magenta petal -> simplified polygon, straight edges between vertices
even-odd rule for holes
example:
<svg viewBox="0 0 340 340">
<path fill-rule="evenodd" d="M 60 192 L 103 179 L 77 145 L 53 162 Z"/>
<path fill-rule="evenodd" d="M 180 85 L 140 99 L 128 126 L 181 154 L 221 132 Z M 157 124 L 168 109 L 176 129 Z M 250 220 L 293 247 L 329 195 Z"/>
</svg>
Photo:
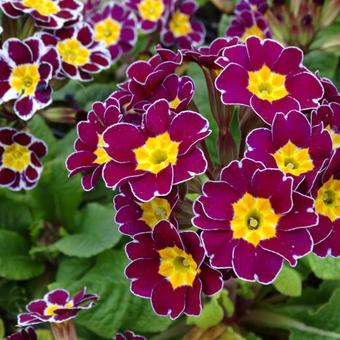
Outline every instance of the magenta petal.
<svg viewBox="0 0 340 340">
<path fill-rule="evenodd" d="M 151 228 L 149 233 L 142 233 L 134 236 L 134 240 L 130 242 L 126 245 L 126 252 L 130 260 L 135 260 L 141 258 L 157 258 L 160 256 L 154 248 L 153 240 L 151 234 Z"/>
<path fill-rule="evenodd" d="M 22 327 L 26 327 L 26 326 L 38 324 L 44 322 L 35 316 L 34 313 L 21 313 L 23 314 L 19 314 L 17 318 L 17 322 L 18 326 Z"/>
<path fill-rule="evenodd" d="M 158 250 L 163 248 L 176 246 L 181 249 L 185 249 L 178 231 L 174 225 L 173 225 L 168 221 L 160 221 L 154 228 L 152 234 L 156 249 Z"/>
<path fill-rule="evenodd" d="M 35 313 L 39 314 L 44 315 L 44 310 L 46 309 L 47 305 L 46 301 L 45 301 L 41 299 L 40 300 L 36 300 L 29 303 L 26 307 L 27 311 L 32 312 L 30 313 Z"/>
<path fill-rule="evenodd" d="M 145 128 L 154 136 L 160 135 L 168 130 L 170 121 L 170 117 L 169 106 L 168 102 L 164 99 L 160 99 L 150 106 L 145 114 L 144 120 L 145 122 Z"/>
<path fill-rule="evenodd" d="M 123 164 L 117 163 L 113 161 L 109 161 L 111 162 L 106 163 L 103 169 L 103 178 L 105 183 L 107 187 L 112 187 L 114 188 L 125 180 L 127 181 L 129 178 L 133 177 L 138 176 L 138 172 L 137 174 L 135 170 L 135 166 L 136 165 L 127 163 Z"/>
<path fill-rule="evenodd" d="M 204 293 L 205 294 L 209 296 L 213 295 L 219 292 L 223 287 L 223 282 L 222 275 L 218 270 L 214 269 L 213 269 L 205 263 L 203 263 L 200 268 L 201 272 L 200 271 L 199 278 L 201 279 L 202 283 L 202 289 Z"/>
<path fill-rule="evenodd" d="M 315 245 L 321 242 L 327 238 L 329 236 L 333 229 L 333 224 L 331 220 L 327 217 L 322 215 L 319 215 L 319 220 L 317 225 L 311 228 L 309 228 L 309 231 L 311 235 Z"/>
<path fill-rule="evenodd" d="M 182 231 L 180 235 L 186 252 L 192 255 L 193 258 L 199 267 L 204 259 L 205 255 L 204 247 L 202 246 L 201 241 L 197 233 L 192 231 Z"/>
<path fill-rule="evenodd" d="M 185 306 L 185 311 L 184 311 L 186 315 L 191 315 L 196 316 L 200 315 L 202 308 L 202 303 L 201 299 L 202 291 L 202 283 L 199 277 L 196 277 L 193 283 L 192 287 L 187 287 Z"/>
<path fill-rule="evenodd" d="M 56 304 L 62 306 L 63 306 L 69 301 L 70 297 L 68 291 L 61 289 L 56 289 L 46 294 L 45 299 L 48 302 L 52 304 Z"/>
<path fill-rule="evenodd" d="M 313 252 L 319 256 L 323 257 L 327 256 L 340 257 L 340 234 L 339 229 L 340 231 L 340 219 L 337 219 L 334 223 L 332 232 L 331 232 L 329 236 L 321 242 L 315 245 L 313 251 Z"/>
<path fill-rule="evenodd" d="M 6 168 L 2 168 L 1 170 L 0 168 L 0 187 L 1 185 L 6 186 L 11 184 L 15 181 L 16 175 L 16 173 L 12 170 Z"/>
<path fill-rule="evenodd" d="M 275 151 L 274 147 L 273 147 L 271 130 L 264 128 L 260 128 L 252 131 L 250 133 L 247 137 L 246 143 L 247 143 L 249 151 L 250 150 L 259 149 L 263 152 L 268 153 L 274 153 Z"/>
</svg>

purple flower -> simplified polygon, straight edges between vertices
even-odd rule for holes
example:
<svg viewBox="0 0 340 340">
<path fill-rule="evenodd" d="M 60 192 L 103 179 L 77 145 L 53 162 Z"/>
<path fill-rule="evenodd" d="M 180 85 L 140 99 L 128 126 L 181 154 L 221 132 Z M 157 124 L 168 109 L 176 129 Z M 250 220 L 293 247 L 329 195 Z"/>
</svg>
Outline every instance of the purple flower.
<svg viewBox="0 0 340 340">
<path fill-rule="evenodd" d="M 239 13 L 231 22 L 226 32 L 226 36 L 233 37 L 240 37 L 240 42 L 245 42 L 248 37 L 252 36 L 256 36 L 262 40 L 266 38 L 271 38 L 271 34 L 269 28 L 268 23 L 260 12 L 255 12 L 246 10 Z"/>
<path fill-rule="evenodd" d="M 48 83 L 60 67 L 58 56 L 54 47 L 45 48 L 41 41 L 35 38 L 31 38 L 21 41 L 15 38 L 11 38 L 4 42 L 0 55 L 0 65 L 1 69 L 0 80 L 0 104 L 11 100 L 15 100 L 14 107 L 14 111 L 21 119 L 26 120 L 30 119 L 35 112 L 49 105 L 52 101 L 52 90 Z"/>
<path fill-rule="evenodd" d="M 292 110 L 299 110 L 312 109 L 318 107 L 318 101 L 323 95 L 323 89 L 317 77 L 302 66 L 303 52 L 295 47 L 284 47 L 274 40 L 266 39 L 262 41 L 256 37 L 251 37 L 246 40 L 245 45 L 241 44 L 226 48 L 223 52 L 223 57 L 218 58 L 217 63 L 224 68 L 216 80 L 215 84 L 217 88 L 221 93 L 221 99 L 224 104 L 237 104 L 249 106 L 267 123 L 271 124 L 276 112 L 281 112 L 286 113 Z"/>
<path fill-rule="evenodd" d="M 328 132 L 323 129 L 321 124 L 312 127 L 305 115 L 298 111 L 290 111 L 288 114 L 278 113 L 273 120 L 271 129 L 263 128 L 255 129 L 248 135 L 247 140 L 248 150 L 245 155 L 253 160 L 262 162 L 267 168 L 278 168 L 288 176 L 293 177 L 294 189 L 300 186 L 304 192 L 309 192 L 318 173 L 323 167 L 326 161 L 331 157 L 332 149 L 332 142 Z"/>
<path fill-rule="evenodd" d="M 170 9 L 172 5 L 172 0 L 128 0 L 125 5 L 136 13 L 140 26 L 143 31 L 148 33 L 161 28 L 166 20 L 169 14 Z"/>
<path fill-rule="evenodd" d="M 335 86 L 330 79 L 326 78 L 321 78 L 320 80 L 324 90 L 324 94 L 322 99 L 321 100 L 322 104 L 325 100 L 328 102 L 336 102 L 340 104 L 340 94 Z"/>
<path fill-rule="evenodd" d="M 29 190 L 36 186 L 40 178 L 43 167 L 39 159 L 43 157 L 47 154 L 47 147 L 44 142 L 25 132 L 6 127 L 4 128 L 0 128 L 0 187 L 6 187 L 12 190 L 17 191 L 22 189 Z"/>
<path fill-rule="evenodd" d="M 277 277 L 285 259 L 292 266 L 297 265 L 297 260 L 310 252 L 313 245 L 308 229 L 317 223 L 317 217 L 313 209 L 313 199 L 298 192 L 292 190 L 293 182 L 292 178 L 285 176 L 280 170 L 264 168 L 264 164 L 247 159 L 240 161 L 234 161 L 222 170 L 220 180 L 206 182 L 203 187 L 203 195 L 198 198 L 194 204 L 195 217 L 193 219 L 193 224 L 203 230 L 202 239 L 213 268 L 232 268 L 238 277 L 245 280 L 269 284 Z"/>
<path fill-rule="evenodd" d="M 199 315 L 202 309 L 201 292 L 211 296 L 222 289 L 222 277 L 221 273 L 211 268 L 204 262 L 205 253 L 198 234 L 192 231 L 185 231 L 179 232 L 169 221 L 161 221 L 154 228 L 152 232 L 137 234 L 133 241 L 127 244 L 126 251 L 131 262 L 127 267 L 125 271 L 126 276 L 131 280 L 131 291 L 136 295 L 150 300 L 155 313 L 162 315 L 169 315 L 173 320 L 183 313 L 189 315 Z"/>
<path fill-rule="evenodd" d="M 236 14 L 240 13 L 246 10 L 250 10 L 254 12 L 259 12 L 263 14 L 265 14 L 268 8 L 267 0 L 240 0 L 235 9 Z"/>
<path fill-rule="evenodd" d="M 87 120 L 79 122 L 77 126 L 78 137 L 74 144 L 75 152 L 70 155 L 66 161 L 66 166 L 71 176 L 80 172 L 85 173 L 82 182 L 83 189 L 87 191 L 93 189 L 101 175 L 104 165 L 111 159 L 104 148 L 105 144 L 103 140 L 103 133 L 106 128 L 120 121 L 122 117 L 118 100 L 110 96 L 104 103 L 96 102 L 93 104 L 92 109 L 88 114 Z"/>
<path fill-rule="evenodd" d="M 78 314 L 80 310 L 90 309 L 98 298 L 98 296 L 94 294 L 90 294 L 86 293 L 86 289 L 84 288 L 77 293 L 73 298 L 70 296 L 69 292 L 63 289 L 56 289 L 46 294 L 43 299 L 34 300 L 26 306 L 27 313 L 18 314 L 18 326 L 23 327 L 30 325 L 39 324 L 44 322 L 57 323 L 62 323 L 68 320 L 75 318 Z"/>
<path fill-rule="evenodd" d="M 59 29 L 63 27 L 68 23 L 77 19 L 80 15 L 83 9 L 83 5 L 80 1 L 74 0 L 0 0 L 0 6 L 6 15 L 12 18 L 17 18 L 22 15 L 27 14 L 31 16 L 35 21 L 36 25 L 48 29 Z"/>
<path fill-rule="evenodd" d="M 33 327 L 27 327 L 27 328 L 20 330 L 17 332 L 11 335 L 6 338 L 8 340 L 37 340 L 37 336 L 35 331 Z"/>
<path fill-rule="evenodd" d="M 165 99 L 160 99 L 150 106 L 143 116 L 142 126 L 137 126 L 127 123 L 118 123 L 108 128 L 103 135 L 103 140 L 106 145 L 105 150 L 111 159 L 103 168 L 103 177 L 107 187 L 114 188 L 120 187 L 124 184 L 129 183 L 131 190 L 137 199 L 144 202 L 149 201 L 157 196 L 165 196 L 169 194 L 173 186 L 186 181 L 197 175 L 206 172 L 207 163 L 202 152 L 196 145 L 210 134 L 208 121 L 196 112 L 184 111 L 174 115 L 170 110 L 169 104 Z"/>
<path fill-rule="evenodd" d="M 197 10 L 198 6 L 194 0 L 184 0 L 182 1 L 177 1 L 173 9 L 170 14 L 166 24 L 163 28 L 161 32 L 161 41 L 164 45 L 169 46 L 176 45 L 180 48 L 189 48 L 193 45 L 198 45 L 203 43 L 205 35 L 205 29 L 202 23 L 197 20 L 193 19 L 194 14 Z"/>
<path fill-rule="evenodd" d="M 114 340 L 145 340 L 147 339 L 143 336 L 137 335 L 133 332 L 131 331 L 126 331 L 123 333 L 118 333 L 114 338 Z"/>
<path fill-rule="evenodd" d="M 94 33 L 90 25 L 86 23 L 82 23 L 78 25 L 56 31 L 52 34 L 48 33 L 38 33 L 46 46 L 54 46 L 58 52 L 61 62 L 61 69 L 58 75 L 58 78 L 69 78 L 84 81 L 92 81 L 91 74 L 99 73 L 110 66 L 111 60 L 110 54 L 103 44 L 95 41 Z"/>
<path fill-rule="evenodd" d="M 116 212 L 115 220 L 118 225 L 119 223 L 119 231 L 124 234 L 132 236 L 142 232 L 149 232 L 162 220 L 169 220 L 173 225 L 177 226 L 177 221 L 173 213 L 173 210 L 178 200 L 178 187 L 173 187 L 171 191 L 167 196 L 161 197 L 156 197 L 148 202 L 141 202 L 136 199 L 128 186 L 122 186 L 120 194 L 114 197 L 114 204 Z"/>
<path fill-rule="evenodd" d="M 312 190 L 312 195 L 315 201 L 315 210 L 319 217 L 318 223 L 315 227 L 311 228 L 311 232 L 314 242 L 313 252 L 319 256 L 324 257 L 329 256 L 340 257 L 340 207 L 339 203 L 340 199 L 340 149 L 337 149 L 335 152 L 326 169 L 318 178 Z"/>
<path fill-rule="evenodd" d="M 136 41 L 136 23 L 135 18 L 129 10 L 119 4 L 112 4 L 106 6 L 103 11 L 92 16 L 91 21 L 93 27 L 95 40 L 104 44 L 109 51 L 113 62 L 120 58 L 122 54 L 131 51 Z"/>
</svg>

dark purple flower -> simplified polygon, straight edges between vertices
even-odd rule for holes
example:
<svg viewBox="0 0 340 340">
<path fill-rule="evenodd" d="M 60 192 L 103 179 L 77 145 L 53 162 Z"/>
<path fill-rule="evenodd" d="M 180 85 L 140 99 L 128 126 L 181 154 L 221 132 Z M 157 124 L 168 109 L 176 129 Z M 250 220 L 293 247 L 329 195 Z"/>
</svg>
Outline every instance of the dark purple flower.
<svg viewBox="0 0 340 340">
<path fill-rule="evenodd" d="M 340 174 L 340 149 L 337 149 L 335 152 L 326 169 L 318 178 L 312 190 L 312 196 L 315 201 L 315 210 L 319 217 L 318 223 L 315 227 L 311 228 L 311 232 L 314 242 L 313 252 L 319 256 L 324 257 L 329 256 L 340 257 Z"/>
<path fill-rule="evenodd" d="M 221 99 L 224 104 L 237 104 L 249 106 L 267 123 L 271 124 L 276 112 L 286 113 L 292 110 L 303 110 L 317 108 L 319 99 L 323 97 L 323 89 L 317 77 L 302 66 L 303 52 L 295 47 L 284 47 L 277 42 L 269 39 L 261 40 L 256 37 L 249 37 L 245 43 L 225 48 L 223 55 L 216 62 L 224 68 L 214 84 L 221 93 Z"/>
<path fill-rule="evenodd" d="M 222 289 L 222 277 L 221 273 L 211 268 L 204 262 L 205 252 L 197 233 L 190 231 L 179 232 L 169 221 L 161 221 L 154 227 L 153 231 L 136 235 L 133 241 L 127 244 L 126 251 L 131 262 L 127 267 L 125 271 L 126 276 L 131 280 L 131 290 L 134 294 L 143 298 L 151 299 L 151 304 L 156 314 L 163 315 L 169 315 L 173 320 L 183 313 L 189 315 L 199 315 L 202 309 L 201 292 L 211 296 Z"/>
<path fill-rule="evenodd" d="M 123 333 L 118 333 L 114 338 L 114 340 L 145 340 L 147 339 L 143 336 L 137 335 L 133 332 L 131 331 L 126 331 Z"/>
<path fill-rule="evenodd" d="M 92 81 L 91 74 L 99 73 L 110 66 L 111 60 L 110 53 L 103 44 L 95 41 L 94 32 L 90 25 L 86 23 L 80 23 L 80 24 L 67 28 L 56 31 L 52 34 L 43 32 L 37 34 L 43 41 L 46 46 L 55 46 L 61 61 L 61 69 L 58 75 L 59 78 L 70 78 L 82 81 Z"/>
<path fill-rule="evenodd" d="M 268 5 L 267 0 L 240 0 L 235 9 L 236 14 L 240 13 L 246 10 L 250 10 L 254 12 L 259 12 L 263 14 L 265 14 L 268 8 Z"/>
<path fill-rule="evenodd" d="M 161 41 L 164 45 L 169 46 L 176 45 L 180 48 L 189 48 L 194 45 L 198 45 L 203 43 L 205 35 L 205 29 L 203 24 L 197 20 L 194 19 L 194 14 L 197 10 L 198 6 L 194 0 L 184 0 L 182 1 L 177 1 L 173 9 L 170 14 L 166 24 L 163 28 L 161 32 Z"/>
<path fill-rule="evenodd" d="M 26 306 L 27 313 L 18 314 L 18 326 L 23 327 L 30 325 L 39 324 L 45 322 L 58 323 L 62 323 L 68 320 L 75 318 L 78 314 L 80 310 L 90 309 L 98 298 L 98 296 L 94 294 L 90 294 L 86 293 L 86 289 L 84 288 L 77 293 L 74 297 L 70 296 L 69 292 L 63 289 L 56 289 L 46 294 L 43 299 L 34 300 Z"/>
<path fill-rule="evenodd" d="M 268 23 L 260 12 L 248 11 L 245 10 L 239 13 L 231 22 L 226 32 L 226 36 L 231 37 L 239 37 L 241 42 L 245 42 L 248 37 L 252 36 L 256 36 L 262 40 L 266 38 L 271 38 L 271 34 L 269 28 Z"/>
<path fill-rule="evenodd" d="M 148 108 L 143 117 L 142 126 L 136 126 L 129 123 L 119 123 L 112 126 L 103 133 L 103 141 L 107 145 L 104 149 L 111 159 L 103 168 L 103 177 L 107 187 L 114 188 L 120 187 L 124 184 L 129 183 L 131 189 L 136 198 L 144 202 L 148 201 L 157 196 L 165 196 L 169 194 L 173 186 L 186 181 L 197 175 L 205 172 L 207 165 L 203 152 L 196 145 L 210 134 L 208 121 L 196 112 L 184 111 L 174 115 L 170 110 L 169 102 L 161 98 Z"/>
<path fill-rule="evenodd" d="M 27 328 L 19 330 L 19 331 L 11 335 L 6 338 L 8 340 L 37 340 L 37 336 L 35 331 L 34 328 L 30 327 L 27 327 Z"/>
<path fill-rule="evenodd" d="M 44 142 L 25 132 L 6 127 L 4 128 L 0 128 L 0 187 L 5 187 L 17 191 L 22 189 L 29 190 L 36 186 L 40 178 L 43 167 L 39 159 L 43 157 L 47 154 L 47 147 Z"/>
<path fill-rule="evenodd" d="M 328 102 L 336 102 L 340 104 L 340 94 L 335 86 L 330 79 L 326 78 L 321 78 L 320 80 L 324 90 L 324 94 L 321 100 L 321 102 L 324 102 L 325 100 Z"/>
<path fill-rule="evenodd" d="M 6 15 L 12 18 L 17 18 L 25 14 L 31 15 L 35 21 L 36 25 L 48 29 L 59 29 L 65 26 L 66 24 L 75 20 L 79 17 L 83 9 L 83 5 L 80 1 L 74 0 L 0 0 L 0 6 Z"/>
<path fill-rule="evenodd" d="M 66 161 L 66 166 L 71 176 L 77 173 L 81 172 L 85 174 L 82 179 L 82 186 L 85 191 L 93 189 L 99 179 L 102 175 L 102 171 L 105 164 L 111 159 L 104 148 L 105 144 L 102 135 L 106 128 L 115 124 L 121 120 L 122 116 L 120 112 L 120 106 L 118 100 L 110 96 L 104 103 L 96 102 L 93 104 L 92 109 L 88 114 L 87 120 L 79 122 L 77 126 L 78 138 L 75 142 L 74 146 L 75 152 L 70 155 Z"/>
<path fill-rule="evenodd" d="M 122 54 L 131 51 L 136 41 L 136 23 L 135 18 L 131 11 L 119 4 L 115 3 L 116 4 L 110 4 L 105 7 L 102 12 L 94 14 L 90 20 L 93 27 L 95 40 L 104 44 L 109 51 L 113 62 L 120 58 Z"/>
<path fill-rule="evenodd" d="M 321 124 L 312 127 L 305 115 L 298 111 L 291 111 L 287 114 L 277 113 L 272 123 L 271 129 L 263 128 L 255 129 L 248 135 L 247 140 L 248 150 L 245 155 L 253 160 L 262 162 L 267 168 L 278 168 L 288 176 L 292 176 L 295 190 L 301 183 L 303 192 L 309 192 L 318 173 L 331 156 L 332 150 L 332 142 L 328 132 L 323 129 Z"/>
<path fill-rule="evenodd" d="M 292 190 L 293 182 L 292 178 L 285 176 L 280 170 L 264 168 L 264 164 L 247 159 L 240 161 L 234 161 L 221 171 L 220 181 L 207 181 L 203 187 L 203 194 L 194 202 L 194 213 L 193 224 L 203 230 L 202 237 L 211 265 L 215 268 L 232 268 L 238 277 L 245 280 L 269 284 L 277 277 L 285 259 L 292 266 L 297 265 L 297 260 L 310 252 L 313 245 L 308 229 L 317 223 L 317 217 L 313 209 L 313 199 Z"/>
<path fill-rule="evenodd" d="M 119 227 L 119 231 L 124 234 L 132 236 L 142 232 L 149 232 L 162 220 L 169 220 L 173 225 L 177 226 L 177 221 L 173 213 L 173 210 L 178 200 L 178 187 L 173 187 L 171 191 L 167 196 L 154 198 L 148 202 L 141 202 L 136 199 L 128 186 L 122 186 L 120 194 L 114 197 L 114 205 L 116 212 L 115 220 Z"/>
<path fill-rule="evenodd" d="M 60 66 L 58 55 L 54 47 L 46 48 L 40 40 L 36 38 L 31 38 L 21 41 L 15 38 L 11 38 L 4 42 L 0 55 L 0 65 L 1 69 L 0 78 L 0 104 L 11 100 L 15 100 L 14 107 L 14 111 L 21 119 L 26 120 L 30 119 L 35 112 L 49 105 L 52 101 L 52 90 L 48 83 L 58 70 Z"/>
</svg>

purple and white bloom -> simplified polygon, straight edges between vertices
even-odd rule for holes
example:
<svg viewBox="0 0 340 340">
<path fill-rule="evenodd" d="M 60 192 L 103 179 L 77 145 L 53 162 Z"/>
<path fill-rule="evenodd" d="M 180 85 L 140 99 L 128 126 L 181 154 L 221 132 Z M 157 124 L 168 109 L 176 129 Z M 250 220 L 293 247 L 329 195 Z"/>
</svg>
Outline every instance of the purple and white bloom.
<svg viewBox="0 0 340 340">
<path fill-rule="evenodd" d="M 237 14 L 246 10 L 250 10 L 254 12 L 260 12 L 262 15 L 265 14 L 268 8 L 268 5 L 267 0 L 243 0 L 239 1 L 235 9 L 236 14 Z"/>
<path fill-rule="evenodd" d="M 256 36 L 262 40 L 266 38 L 271 38 L 271 35 L 268 23 L 260 12 L 246 11 L 246 10 L 239 13 L 231 22 L 229 26 L 226 31 L 226 36 L 231 37 L 239 37 L 241 42 L 245 42 L 248 37 L 252 36 Z"/>
<path fill-rule="evenodd" d="M 83 9 L 83 5 L 81 1 L 73 0 L 0 0 L 0 6 L 4 13 L 11 18 L 17 18 L 25 14 L 30 15 L 35 21 L 36 26 L 42 27 L 46 29 L 59 29 L 63 27 L 67 24 L 79 18 Z"/>
<path fill-rule="evenodd" d="M 13 100 L 15 100 L 14 105 L 14 111 L 18 117 L 24 120 L 30 119 L 35 112 L 49 105 L 52 101 L 52 89 L 49 84 L 50 80 L 58 70 L 60 66 L 58 55 L 54 47 L 45 47 L 41 40 L 35 38 L 31 38 L 21 41 L 15 38 L 11 38 L 4 42 L 3 46 L 0 52 L 0 66 L 1 70 L 0 77 L 0 104 Z"/>
<path fill-rule="evenodd" d="M 217 59 L 217 63 L 224 68 L 215 81 L 216 88 L 221 92 L 221 101 L 226 105 L 241 105 L 250 106 L 262 120 L 270 125 L 277 112 L 287 113 L 291 110 L 304 110 L 316 108 L 324 93 L 323 88 L 318 78 L 302 65 L 303 52 L 295 47 L 284 47 L 277 42 L 269 39 L 262 40 L 253 36 L 248 38 L 244 44 L 240 44 L 226 48 L 223 52 L 223 56 Z"/>
<path fill-rule="evenodd" d="M 87 293 L 85 288 L 84 288 L 71 298 L 69 292 L 63 289 L 56 289 L 46 294 L 42 299 L 38 299 L 30 302 L 26 307 L 27 312 L 18 315 L 18 326 L 23 327 L 47 322 L 54 323 L 62 323 L 76 317 L 80 311 L 90 309 L 98 298 L 98 295 Z"/>
<path fill-rule="evenodd" d="M 91 75 L 99 72 L 111 66 L 111 56 L 105 45 L 99 42 L 95 41 L 94 32 L 90 25 L 84 22 L 78 25 L 56 31 L 53 34 L 44 32 L 37 35 L 41 38 L 46 46 L 55 46 L 61 61 L 61 69 L 57 76 L 59 78 L 69 78 L 84 81 L 91 81 L 92 79 Z"/>
<path fill-rule="evenodd" d="M 136 41 L 136 21 L 134 16 L 131 11 L 118 3 L 110 4 L 105 7 L 102 12 L 94 14 L 91 18 L 90 21 L 93 27 L 95 40 L 104 44 L 109 51 L 113 62 L 120 58 L 122 54 L 131 51 Z"/>
<path fill-rule="evenodd" d="M 118 333 L 114 338 L 114 340 L 146 340 L 145 336 L 137 335 L 133 332 L 131 331 L 126 331 L 123 333 Z"/>
<path fill-rule="evenodd" d="M 47 154 L 47 146 L 43 141 L 38 139 L 26 132 L 20 131 L 10 128 L 4 127 L 6 128 L 0 128 L 0 187 L 6 187 L 11 190 L 18 191 L 22 189 L 29 190 L 34 188 L 37 184 L 40 178 L 43 168 L 40 159 Z"/>
<path fill-rule="evenodd" d="M 174 8 L 171 12 L 167 21 L 161 32 L 161 41 L 164 45 L 169 46 L 177 45 L 180 48 L 189 48 L 192 46 L 199 45 L 203 43 L 205 35 L 205 29 L 203 24 L 196 19 L 193 18 L 195 12 L 197 11 L 198 7 L 197 3 L 193 0 L 184 0 L 182 1 L 177 1 Z"/>
</svg>

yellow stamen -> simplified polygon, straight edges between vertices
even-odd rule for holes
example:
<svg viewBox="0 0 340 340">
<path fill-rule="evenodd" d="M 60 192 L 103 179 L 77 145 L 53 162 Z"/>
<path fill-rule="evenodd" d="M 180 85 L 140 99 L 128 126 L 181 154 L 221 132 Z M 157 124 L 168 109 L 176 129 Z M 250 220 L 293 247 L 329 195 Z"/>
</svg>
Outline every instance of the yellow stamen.
<svg viewBox="0 0 340 340">
<path fill-rule="evenodd" d="M 95 38 L 96 40 L 105 43 L 107 47 L 108 46 L 116 44 L 119 40 L 121 33 L 121 24 L 118 22 L 110 18 L 108 18 L 104 20 L 97 23 L 94 27 L 94 32 Z"/>
<path fill-rule="evenodd" d="M 141 218 L 140 219 L 146 223 L 152 230 L 156 224 L 160 221 L 162 220 L 166 220 L 169 218 L 171 211 L 171 207 L 167 199 L 161 198 L 155 198 L 150 201 L 145 203 L 141 203 L 140 206 L 143 212 L 143 214 Z"/>
<path fill-rule="evenodd" d="M 52 0 L 23 0 L 22 4 L 26 7 L 36 10 L 40 15 L 47 16 L 55 14 L 60 11 L 60 7 Z"/>
<path fill-rule="evenodd" d="M 248 28 L 246 28 L 244 33 L 240 39 L 241 42 L 245 42 L 248 37 L 252 36 L 256 36 L 262 40 L 265 38 L 263 31 L 256 25 L 256 24 Z"/>
<path fill-rule="evenodd" d="M 93 162 L 93 163 L 101 165 L 106 163 L 110 161 L 111 159 L 111 158 L 107 153 L 104 148 L 105 147 L 105 143 L 103 139 L 102 135 L 98 135 L 98 141 L 97 148 L 94 153 L 97 157 Z"/>
<path fill-rule="evenodd" d="M 174 14 L 172 16 L 170 21 L 169 26 L 170 31 L 174 34 L 174 36 L 178 37 L 187 35 L 192 32 L 192 28 L 190 22 L 190 17 L 187 15 L 183 13 L 178 10 L 176 10 Z"/>
<path fill-rule="evenodd" d="M 15 171 L 21 172 L 25 170 L 27 168 L 31 161 L 31 153 L 28 147 L 15 143 L 12 144 L 4 147 L 4 151 L 2 157 L 2 163 L 5 168 L 9 168 Z"/>
<path fill-rule="evenodd" d="M 82 66 L 89 62 L 90 52 L 87 48 L 82 45 L 77 39 L 68 39 L 58 42 L 57 46 L 57 50 L 59 54 L 63 61 L 71 65 L 76 66 Z"/>
<path fill-rule="evenodd" d="M 164 4 L 162 0 L 142 0 L 138 6 L 139 13 L 142 18 L 142 19 L 147 20 L 154 22 L 158 21 L 161 17 L 163 13 L 165 8 Z"/>
<path fill-rule="evenodd" d="M 35 91 L 38 84 L 40 80 L 40 76 L 37 64 L 24 64 L 20 65 L 14 67 L 11 73 L 9 81 L 11 87 L 16 91 L 25 95 L 23 96 L 28 96 L 32 95 Z"/>
</svg>

